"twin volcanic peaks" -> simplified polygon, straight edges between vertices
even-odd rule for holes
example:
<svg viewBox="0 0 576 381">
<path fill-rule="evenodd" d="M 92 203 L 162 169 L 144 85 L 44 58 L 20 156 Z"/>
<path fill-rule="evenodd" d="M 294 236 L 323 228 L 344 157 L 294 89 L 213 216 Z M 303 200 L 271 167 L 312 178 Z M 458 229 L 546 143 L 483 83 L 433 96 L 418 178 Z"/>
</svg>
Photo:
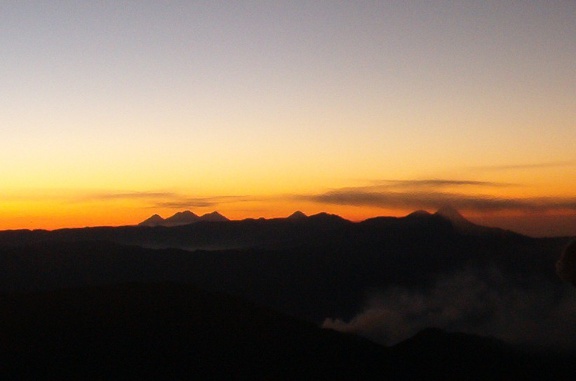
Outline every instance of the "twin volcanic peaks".
<svg viewBox="0 0 576 381">
<path fill-rule="evenodd" d="M 165 219 L 159 215 L 155 214 L 137 225 L 141 226 L 163 226 L 170 227 L 190 224 L 201 221 L 229 221 L 229 219 L 216 211 L 199 216 L 191 211 L 187 210 L 186 211 L 178 212 L 171 216 Z"/>
</svg>

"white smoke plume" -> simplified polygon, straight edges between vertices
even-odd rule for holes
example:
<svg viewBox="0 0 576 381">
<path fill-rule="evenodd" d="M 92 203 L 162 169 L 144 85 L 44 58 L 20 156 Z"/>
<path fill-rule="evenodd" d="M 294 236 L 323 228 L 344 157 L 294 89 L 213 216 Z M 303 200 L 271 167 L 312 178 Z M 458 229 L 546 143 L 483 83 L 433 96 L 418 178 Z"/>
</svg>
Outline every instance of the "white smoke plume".
<svg viewBox="0 0 576 381">
<path fill-rule="evenodd" d="M 576 324 L 576 291 L 572 288 L 534 283 L 534 287 L 521 287 L 506 280 L 498 271 L 492 270 L 482 274 L 470 270 L 464 271 L 439 281 L 427 291 L 415 291 L 394 287 L 372 295 L 368 299 L 365 310 L 347 322 L 340 319 L 326 318 L 321 327 L 339 331 L 359 334 L 382 344 L 392 345 L 406 339 L 427 327 L 436 327 L 451 331 L 463 332 L 495 337 L 513 343 L 559 348 L 576 349 Z"/>
</svg>

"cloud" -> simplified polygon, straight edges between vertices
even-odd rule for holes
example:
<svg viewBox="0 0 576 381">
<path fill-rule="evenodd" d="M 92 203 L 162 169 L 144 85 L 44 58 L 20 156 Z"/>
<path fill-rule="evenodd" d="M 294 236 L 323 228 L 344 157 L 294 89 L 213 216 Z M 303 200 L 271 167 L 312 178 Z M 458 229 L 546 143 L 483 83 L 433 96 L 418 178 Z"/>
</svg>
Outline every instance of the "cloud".
<svg viewBox="0 0 576 381">
<path fill-rule="evenodd" d="M 209 207 L 226 203 L 249 201 L 254 201 L 250 196 L 228 196 L 206 197 L 185 197 L 181 196 L 179 197 L 173 197 L 164 201 L 156 202 L 153 207 L 158 207 L 179 209 L 183 209 L 197 207 Z"/>
<path fill-rule="evenodd" d="M 421 180 L 384 180 L 376 181 L 375 184 L 386 187 L 391 189 L 394 188 L 412 189 L 427 188 L 453 187 L 470 186 L 495 187 L 501 187 L 514 185 L 514 184 L 495 182 L 464 180 L 438 179 L 425 179 Z"/>
<path fill-rule="evenodd" d="M 434 180 L 399 181 L 386 180 L 370 186 L 350 187 L 337 189 L 318 194 L 300 195 L 295 197 L 304 200 L 327 204 L 358 206 L 368 206 L 386 208 L 423 209 L 437 209 L 449 204 L 457 209 L 484 212 L 511 211 L 519 211 L 529 213 L 565 210 L 576 211 L 576 198 L 557 198 L 553 197 L 531 198 L 511 198 L 497 197 L 474 193 L 470 194 L 462 192 L 446 192 L 444 188 L 449 188 L 468 186 L 497 187 L 511 186 L 511 184 L 475 181 L 445 180 Z"/>
<path fill-rule="evenodd" d="M 433 209 L 437 209 L 445 205 L 449 204 L 459 209 L 493 211 L 503 210 L 513 208 L 526 208 L 528 205 L 519 200 L 491 198 L 493 197 L 475 197 L 462 194 L 441 192 L 397 192 L 375 189 L 371 190 L 359 189 L 343 189 L 327 192 L 322 194 L 307 196 L 310 200 L 322 203 L 342 205 L 365 206 L 373 206 L 385 208 Z"/>
<path fill-rule="evenodd" d="M 572 290 L 560 289 L 546 283 L 539 284 L 538 287 L 522 287 L 507 281 L 497 270 L 474 271 L 470 269 L 438 280 L 429 290 L 417 291 L 394 287 L 375 293 L 368 298 L 365 309 L 347 322 L 340 319 L 326 318 L 321 327 L 339 331 L 359 334 L 385 345 L 392 345 L 408 338 L 427 327 L 435 327 L 447 330 L 496 337 L 509 342 L 576 349 L 572 339 L 576 334 L 576 327 L 573 323 L 576 318 L 576 298 Z"/>
<path fill-rule="evenodd" d="M 139 200 L 143 199 L 147 200 L 158 199 L 166 199 L 170 198 L 177 197 L 177 194 L 172 192 L 104 192 L 102 193 L 96 193 L 87 195 L 83 197 L 84 199 L 97 200 L 116 200 L 135 199 Z"/>
<path fill-rule="evenodd" d="M 210 207 L 225 203 L 244 201 L 250 201 L 253 199 L 248 196 L 228 196 L 202 197 L 193 197 L 173 192 L 105 192 L 101 193 L 96 193 L 85 195 L 80 198 L 82 201 L 89 200 L 107 201 L 108 200 L 139 200 L 148 201 L 151 208 L 165 208 L 182 209 L 198 207 Z"/>
</svg>

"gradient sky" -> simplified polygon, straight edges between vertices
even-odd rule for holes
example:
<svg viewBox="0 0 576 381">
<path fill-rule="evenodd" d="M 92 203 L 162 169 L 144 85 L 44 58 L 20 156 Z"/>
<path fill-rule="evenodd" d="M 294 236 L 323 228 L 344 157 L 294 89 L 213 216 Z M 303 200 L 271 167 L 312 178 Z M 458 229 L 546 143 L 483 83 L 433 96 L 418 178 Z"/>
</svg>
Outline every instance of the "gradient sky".
<svg viewBox="0 0 576 381">
<path fill-rule="evenodd" d="M 150 1 L 53 1 L 0 1 L 0 229 L 134 224 L 156 212 L 166 217 L 185 208 L 201 214 L 215 209 L 231 218 L 284 216 L 298 209 L 310 214 L 325 210 L 356 221 L 376 215 L 403 215 L 415 209 L 432 210 L 449 203 L 474 221 L 511 228 L 534 235 L 563 234 L 576 235 L 576 2 L 572 1 Z"/>
</svg>

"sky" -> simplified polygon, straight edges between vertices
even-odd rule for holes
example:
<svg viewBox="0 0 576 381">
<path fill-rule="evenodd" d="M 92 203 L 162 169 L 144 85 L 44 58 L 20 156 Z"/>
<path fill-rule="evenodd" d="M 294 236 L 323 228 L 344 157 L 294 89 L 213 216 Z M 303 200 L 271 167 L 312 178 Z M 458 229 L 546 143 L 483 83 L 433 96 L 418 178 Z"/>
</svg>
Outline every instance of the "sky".
<svg viewBox="0 0 576 381">
<path fill-rule="evenodd" d="M 200 214 L 217 210 L 231 219 L 286 216 L 297 209 L 309 214 L 325 211 L 356 221 L 379 215 L 401 216 L 419 209 L 432 211 L 449 204 L 473 221 L 536 235 L 576 235 L 576 1 L 303 1 L 28 1 L 0 1 L 0 229 L 73 227 L 135 224 L 155 213 L 166 217 L 186 208 Z"/>
</svg>

